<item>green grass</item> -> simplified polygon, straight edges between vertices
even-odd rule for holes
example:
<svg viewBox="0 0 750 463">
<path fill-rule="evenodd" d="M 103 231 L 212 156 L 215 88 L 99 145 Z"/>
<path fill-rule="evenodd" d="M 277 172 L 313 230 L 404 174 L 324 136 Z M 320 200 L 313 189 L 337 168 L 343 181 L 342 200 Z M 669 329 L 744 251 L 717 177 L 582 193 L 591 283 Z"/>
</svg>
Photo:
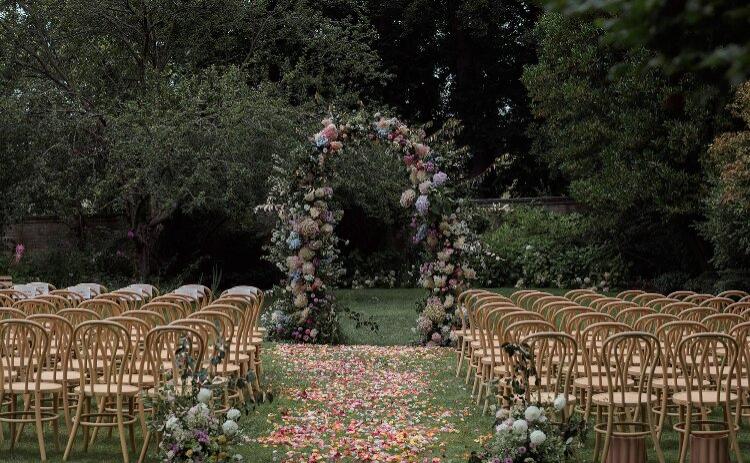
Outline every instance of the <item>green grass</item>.
<svg viewBox="0 0 750 463">
<path fill-rule="evenodd" d="M 355 328 L 353 322 L 345 318 L 342 322 L 344 331 L 350 344 L 390 345 L 404 345 L 415 341 L 416 337 L 412 331 L 417 314 L 415 303 L 424 295 L 423 291 L 416 289 L 400 289 L 388 290 L 373 289 L 369 290 L 342 290 L 337 293 L 340 300 L 354 310 L 374 319 L 380 325 L 377 332 Z M 440 386 L 441 393 L 430 400 L 437 406 L 471 410 L 467 415 L 454 418 L 458 433 L 444 435 L 440 454 L 445 462 L 465 462 L 469 451 L 479 449 L 478 436 L 490 434 L 492 418 L 481 415 L 481 409 L 470 403 L 470 393 L 461 378 L 455 378 L 455 355 L 447 349 L 445 355 L 430 366 L 432 383 Z M 265 355 L 264 360 L 264 384 L 277 394 L 273 403 L 260 404 L 248 417 L 243 418 L 242 426 L 249 436 L 265 435 L 272 429 L 274 421 L 282 411 L 295 409 L 295 401 L 283 394 L 282 389 L 296 386 L 297 379 L 284 376 L 272 355 Z M 97 443 L 84 454 L 80 445 L 82 438 L 80 433 L 70 460 L 74 462 L 89 463 L 114 462 L 121 461 L 119 443 L 115 437 L 107 438 L 106 433 L 101 434 Z M 35 437 L 28 426 L 22 440 L 13 453 L 8 452 L 7 429 L 5 433 L 6 439 L 0 452 L 0 462 L 25 463 L 40 461 Z M 253 441 L 239 449 L 248 462 L 269 463 L 275 461 L 273 448 L 261 446 Z M 662 445 L 667 463 L 677 462 L 677 441 L 675 433 L 668 429 L 662 439 Z M 48 432 L 46 437 L 48 460 L 54 462 L 61 461 L 62 453 L 54 451 L 52 434 Z M 586 449 L 578 460 L 588 462 L 592 461 L 593 445 L 593 430 Z M 742 451 L 750 450 L 750 434 L 745 426 L 740 432 Z M 499 288 L 497 292 L 508 295 L 516 290 L 512 288 Z M 655 462 L 652 446 L 647 442 L 649 450 L 649 462 Z M 63 425 L 61 429 L 61 450 L 65 446 Z M 284 454 L 284 449 L 277 449 L 277 460 Z M 559 295 L 565 291 L 553 289 L 548 291 Z M 137 453 L 131 456 L 131 461 L 136 461 Z M 157 461 L 153 457 L 148 461 Z"/>
</svg>

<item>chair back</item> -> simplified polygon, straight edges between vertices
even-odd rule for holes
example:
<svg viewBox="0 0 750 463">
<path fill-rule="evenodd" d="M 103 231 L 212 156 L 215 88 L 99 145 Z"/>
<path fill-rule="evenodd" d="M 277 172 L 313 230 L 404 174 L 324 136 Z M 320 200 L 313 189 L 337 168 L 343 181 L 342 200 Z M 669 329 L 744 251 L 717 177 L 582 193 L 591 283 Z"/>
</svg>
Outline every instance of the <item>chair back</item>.
<svg viewBox="0 0 750 463">
<path fill-rule="evenodd" d="M 13 383 L 13 393 L 32 393 L 40 389 L 42 369 L 38 366 L 43 365 L 48 356 L 49 348 L 49 337 L 44 327 L 35 321 L 15 319 L 7 319 L 0 322 L 0 363 L 0 393 L 6 392 L 6 383 Z"/>
<path fill-rule="evenodd" d="M 78 361 L 77 368 L 80 374 L 80 390 L 93 396 L 110 395 L 121 395 L 124 382 L 125 373 L 128 367 L 131 351 L 130 333 L 123 325 L 109 320 L 97 320 L 80 323 L 73 331 L 73 351 Z"/>
</svg>

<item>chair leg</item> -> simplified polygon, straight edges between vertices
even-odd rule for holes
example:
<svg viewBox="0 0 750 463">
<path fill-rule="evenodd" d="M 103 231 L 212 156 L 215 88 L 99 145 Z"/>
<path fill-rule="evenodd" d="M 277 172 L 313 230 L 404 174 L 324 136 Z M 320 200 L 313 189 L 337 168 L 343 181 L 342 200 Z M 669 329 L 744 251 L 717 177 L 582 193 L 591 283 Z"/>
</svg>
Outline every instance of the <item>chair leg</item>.
<svg viewBox="0 0 750 463">
<path fill-rule="evenodd" d="M 144 435 L 143 442 L 140 454 L 137 463 L 143 463 L 145 460 L 151 436 L 151 433 L 149 429 Z"/>
<path fill-rule="evenodd" d="M 134 455 L 136 453 L 135 436 L 135 422 L 128 424 L 128 429 L 130 441 L 131 451 Z M 134 403 L 135 397 L 130 397 L 128 401 L 128 408 L 130 416 L 134 416 Z"/>
<path fill-rule="evenodd" d="M 76 409 L 76 414 L 72 421 L 72 426 L 66 447 L 63 457 L 63 461 L 67 461 L 75 439 L 77 431 L 80 425 L 80 421 L 83 410 L 84 400 L 83 394 L 79 394 L 78 399 L 78 403 Z"/>
<path fill-rule="evenodd" d="M 35 419 L 35 424 L 37 436 L 41 459 L 41 461 L 46 461 L 46 451 L 44 439 L 44 431 L 42 422 L 41 418 L 41 409 L 42 405 L 40 392 L 34 392 L 34 399 L 35 405 L 34 409 Z"/>
<path fill-rule="evenodd" d="M 129 461 L 128 448 L 125 435 L 124 419 L 122 410 L 123 406 L 123 401 L 121 395 L 117 395 L 116 400 L 116 416 L 118 431 L 119 436 L 123 459 L 123 463 L 128 463 Z"/>
<path fill-rule="evenodd" d="M 601 439 L 601 434 L 594 429 L 595 438 L 595 442 L 593 458 L 593 463 L 597 463 L 600 461 Z M 602 423 L 602 407 L 596 406 L 596 416 L 595 425 Z M 612 415 L 611 410 L 608 417 L 608 422 Z"/>
<path fill-rule="evenodd" d="M 653 442 L 659 463 L 665 463 L 664 455 L 661 447 L 660 440 L 660 436 L 654 426 L 654 415 L 651 408 L 651 405 L 647 405 L 646 414 L 648 417 L 648 424 L 651 435 L 652 441 Z"/>
<path fill-rule="evenodd" d="M 728 426 L 729 432 L 729 440 L 732 446 L 734 452 L 736 456 L 737 463 L 742 463 L 742 458 L 737 437 L 735 432 L 734 425 L 734 421 L 732 417 L 730 409 L 724 407 L 725 420 Z"/>
<path fill-rule="evenodd" d="M 53 412 L 57 417 L 52 421 L 52 425 L 54 437 L 55 452 L 60 452 L 59 432 L 59 418 L 60 420 L 59 411 L 59 397 L 56 393 L 52 395 L 53 408 Z"/>
<path fill-rule="evenodd" d="M 691 423 L 692 419 L 692 406 L 689 402 L 686 408 L 687 408 L 685 416 L 685 430 L 682 445 L 680 450 L 679 463 L 685 463 L 687 455 L 687 451 L 690 443 Z"/>
<path fill-rule="evenodd" d="M 465 344 L 463 341 L 463 337 L 460 341 L 461 347 L 458 353 L 458 363 L 456 371 L 456 377 L 460 377 L 460 373 L 462 368 L 463 363 L 463 359 L 465 351 Z"/>
<path fill-rule="evenodd" d="M 15 449 L 16 435 L 16 422 L 9 422 L 10 440 L 10 445 L 11 453 Z M 11 400 L 10 405 L 10 412 L 13 414 L 16 410 L 17 403 L 17 399 L 16 395 L 12 394 L 10 396 Z M 13 417 L 15 416 L 11 415 Z"/>
</svg>

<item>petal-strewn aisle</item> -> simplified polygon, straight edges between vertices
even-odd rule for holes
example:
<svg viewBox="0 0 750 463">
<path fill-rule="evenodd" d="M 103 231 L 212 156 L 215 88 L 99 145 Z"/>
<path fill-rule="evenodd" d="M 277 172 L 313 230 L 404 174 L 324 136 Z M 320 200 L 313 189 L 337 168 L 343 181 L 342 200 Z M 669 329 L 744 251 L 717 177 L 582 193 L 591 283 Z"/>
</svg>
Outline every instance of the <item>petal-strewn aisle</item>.
<svg viewBox="0 0 750 463">
<path fill-rule="evenodd" d="M 282 407 L 267 416 L 271 424 L 270 433 L 260 436 L 258 443 L 275 448 L 275 461 L 292 462 L 344 461 L 385 462 L 440 462 L 445 438 L 460 431 L 455 423 L 461 423 L 471 412 L 466 402 L 457 408 L 451 401 L 443 400 L 455 385 L 436 380 L 434 368 L 451 364 L 445 360 L 453 354 L 447 350 L 409 347 L 277 345 L 268 351 L 278 372 L 273 376 L 284 378 L 279 394 L 290 399 L 288 407 Z"/>
</svg>

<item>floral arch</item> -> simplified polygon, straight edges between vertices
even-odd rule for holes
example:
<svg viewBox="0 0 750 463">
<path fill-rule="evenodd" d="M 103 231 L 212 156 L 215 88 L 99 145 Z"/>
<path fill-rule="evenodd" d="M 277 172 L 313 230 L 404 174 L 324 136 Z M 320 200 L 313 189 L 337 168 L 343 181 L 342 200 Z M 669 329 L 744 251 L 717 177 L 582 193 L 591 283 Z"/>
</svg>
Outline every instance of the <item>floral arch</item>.
<svg viewBox="0 0 750 463">
<path fill-rule="evenodd" d="M 329 118 L 322 121 L 323 129 L 310 138 L 310 143 L 292 168 L 279 163 L 266 207 L 276 211 L 277 221 L 267 255 L 286 275 L 286 281 L 270 312 L 263 319 L 270 338 L 312 343 L 337 343 L 342 339 L 338 318 L 339 312 L 348 310 L 338 304 L 331 290 L 342 271 L 338 262 L 339 240 L 334 232 L 344 213 L 332 203 L 333 190 L 329 182 L 333 174 L 330 160 L 361 143 L 383 144 L 404 162 L 408 183 L 400 199 L 401 206 L 410 210 L 413 242 L 421 247 L 423 262 L 420 268 L 419 284 L 428 292 L 420 306 L 416 329 L 425 345 L 449 345 L 452 341 L 450 337 L 451 327 L 461 322 L 455 313 L 457 296 L 477 274 L 465 262 L 465 251 L 469 229 L 460 214 L 459 202 L 454 197 L 454 188 L 449 177 L 441 168 L 442 157 L 426 144 L 424 131 L 411 130 L 397 119 L 359 112 L 347 117 Z"/>
</svg>

